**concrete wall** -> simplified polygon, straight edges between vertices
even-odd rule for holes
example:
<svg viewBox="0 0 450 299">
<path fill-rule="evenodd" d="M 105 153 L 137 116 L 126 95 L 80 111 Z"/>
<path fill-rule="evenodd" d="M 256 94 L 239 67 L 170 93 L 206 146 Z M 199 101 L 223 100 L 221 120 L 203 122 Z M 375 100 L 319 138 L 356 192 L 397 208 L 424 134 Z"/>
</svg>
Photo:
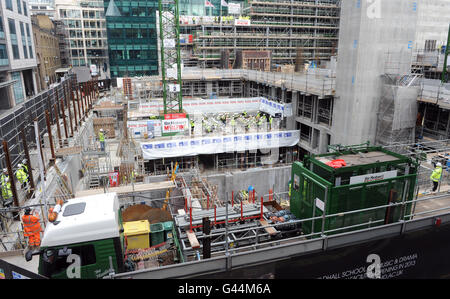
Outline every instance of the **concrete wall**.
<svg viewBox="0 0 450 299">
<path fill-rule="evenodd" d="M 419 16 L 416 39 L 416 49 L 424 49 L 426 40 L 436 40 L 436 48 L 442 45 L 446 45 L 448 32 L 450 21 L 450 2 L 447 0 L 419 0 L 418 3 L 418 12 Z"/>
<path fill-rule="evenodd" d="M 399 73 L 405 73 L 411 59 L 411 52 L 414 44 L 415 32 L 417 20 L 417 10 L 416 1 L 402 0 L 361 0 L 359 1 L 342 1 L 338 59 L 337 64 L 336 99 L 333 113 L 332 144 L 358 144 L 368 141 L 375 142 L 377 119 L 377 114 L 382 87 L 381 76 L 385 71 L 385 60 L 388 53 L 402 53 L 398 56 L 402 61 L 395 62 Z"/>
<path fill-rule="evenodd" d="M 277 192 L 286 192 L 288 189 L 288 185 L 291 175 L 291 166 L 285 166 L 283 167 L 270 168 L 264 169 L 260 168 L 250 169 L 246 171 L 229 172 L 224 174 L 219 174 L 207 176 L 207 180 L 212 184 L 218 184 L 218 194 L 221 199 L 226 198 L 226 191 L 230 199 L 232 191 L 236 192 L 240 190 L 247 190 L 250 185 L 253 186 L 259 196 L 268 194 L 270 188 Z"/>
</svg>

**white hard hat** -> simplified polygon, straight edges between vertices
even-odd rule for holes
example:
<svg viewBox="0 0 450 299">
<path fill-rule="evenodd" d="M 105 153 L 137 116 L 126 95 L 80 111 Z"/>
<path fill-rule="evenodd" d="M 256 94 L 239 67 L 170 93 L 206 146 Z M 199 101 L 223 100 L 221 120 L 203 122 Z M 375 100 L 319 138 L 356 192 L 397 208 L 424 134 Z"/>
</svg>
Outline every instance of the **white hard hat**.
<svg viewBox="0 0 450 299">
<path fill-rule="evenodd" d="M 101 129 L 99 130 L 103 132 L 103 129 Z"/>
<path fill-rule="evenodd" d="M 5 168 L 4 167 L 3 172 L 7 172 L 7 169 Z"/>
<path fill-rule="evenodd" d="M 439 161 L 436 165 L 437 167 L 441 167 L 442 165 Z"/>
<path fill-rule="evenodd" d="M 18 165 L 19 168 L 23 166 L 22 165 L 20 162 Z"/>
</svg>

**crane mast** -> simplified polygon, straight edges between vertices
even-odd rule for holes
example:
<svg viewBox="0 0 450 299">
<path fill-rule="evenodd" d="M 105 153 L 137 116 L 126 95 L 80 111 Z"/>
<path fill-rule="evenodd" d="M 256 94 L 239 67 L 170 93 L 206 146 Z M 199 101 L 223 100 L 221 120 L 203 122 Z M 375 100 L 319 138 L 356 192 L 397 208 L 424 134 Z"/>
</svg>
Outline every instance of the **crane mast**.
<svg viewBox="0 0 450 299">
<path fill-rule="evenodd" d="M 161 59 L 161 70 L 163 89 L 164 114 L 177 113 L 182 113 L 182 101 L 181 78 L 181 64 L 179 30 L 180 32 L 179 19 L 179 11 L 178 0 L 159 0 L 159 22 L 160 26 L 159 30 Z"/>
</svg>

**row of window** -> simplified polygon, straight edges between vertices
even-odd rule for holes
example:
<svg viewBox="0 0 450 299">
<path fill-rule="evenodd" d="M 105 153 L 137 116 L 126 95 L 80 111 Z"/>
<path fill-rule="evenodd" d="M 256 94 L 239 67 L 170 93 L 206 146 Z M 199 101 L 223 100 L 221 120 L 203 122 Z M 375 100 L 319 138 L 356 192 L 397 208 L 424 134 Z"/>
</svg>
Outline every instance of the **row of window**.
<svg viewBox="0 0 450 299">
<path fill-rule="evenodd" d="M 96 19 L 105 18 L 104 13 L 103 11 L 95 10 L 82 10 L 82 15 L 80 10 L 60 9 L 59 12 L 61 18 L 81 18 L 81 14 L 84 18 Z"/>
<path fill-rule="evenodd" d="M 126 60 L 146 60 L 150 59 L 157 60 L 157 51 L 155 50 L 114 50 L 110 52 L 110 56 L 111 60 L 119 60 L 117 61 Z"/>
<path fill-rule="evenodd" d="M 106 42 L 105 42 L 102 40 L 86 40 L 86 42 L 85 42 L 82 40 L 70 40 L 70 47 L 73 48 L 84 48 L 84 46 L 85 44 L 87 48 L 92 47 L 102 47 L 106 46 Z"/>
<path fill-rule="evenodd" d="M 150 28 L 134 28 L 118 29 L 112 28 L 108 30 L 108 32 L 110 34 L 110 38 L 118 39 L 119 38 L 124 39 L 122 38 L 131 39 L 141 38 L 148 39 L 156 39 L 157 37 L 156 29 Z"/>
<path fill-rule="evenodd" d="M 106 28 L 106 26 L 105 21 L 83 21 L 83 27 L 86 28 L 97 28 L 101 29 L 102 28 Z M 81 29 L 82 28 L 82 24 L 80 20 L 75 20 L 67 19 L 63 21 L 65 25 L 69 28 L 77 28 Z"/>
<path fill-rule="evenodd" d="M 28 16 L 27 2 L 26 1 L 16 0 L 17 6 L 17 12 L 21 15 L 23 10 L 23 15 Z M 13 9 L 13 0 L 5 0 L 5 8 L 11 11 L 15 11 Z"/>
<path fill-rule="evenodd" d="M 33 58 L 33 52 L 30 31 L 30 23 L 25 24 L 19 21 L 23 50 L 25 59 Z M 15 20 L 8 18 L 8 23 L 12 48 L 13 55 L 13 59 L 20 59 L 19 49 L 16 28 Z M 25 28 L 26 30 L 26 37 L 25 34 Z M 28 41 L 28 46 L 26 45 Z"/>
</svg>

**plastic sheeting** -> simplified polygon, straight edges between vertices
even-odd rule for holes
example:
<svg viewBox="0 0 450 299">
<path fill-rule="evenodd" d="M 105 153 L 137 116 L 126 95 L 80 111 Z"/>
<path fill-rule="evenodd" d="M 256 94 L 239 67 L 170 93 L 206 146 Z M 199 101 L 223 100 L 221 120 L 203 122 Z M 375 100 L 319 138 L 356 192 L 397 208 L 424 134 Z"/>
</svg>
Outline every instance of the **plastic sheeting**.
<svg viewBox="0 0 450 299">
<path fill-rule="evenodd" d="M 295 130 L 289 131 L 268 132 L 260 133 L 252 133 L 232 135 L 218 136 L 212 136 L 197 138 L 185 138 L 162 141 L 146 142 L 141 142 L 141 147 L 143 154 L 143 158 L 148 160 L 184 156 L 192 156 L 204 154 L 214 154 L 239 151 L 263 149 L 271 149 L 283 147 L 295 146 L 299 141 L 300 131 Z"/>
<path fill-rule="evenodd" d="M 231 113 L 237 113 L 245 111 L 249 112 L 254 111 L 262 111 L 274 116 L 278 113 L 280 113 L 282 117 L 292 116 L 292 111 L 291 104 L 286 104 L 274 102 L 262 97 L 256 97 L 252 98 L 236 98 L 214 99 L 205 99 L 195 100 L 183 99 L 183 109 L 189 114 L 220 113 L 226 112 Z M 163 110 L 163 105 L 162 101 L 153 101 L 146 103 L 140 104 L 139 109 L 141 111 L 145 111 L 154 112 Z"/>
</svg>

